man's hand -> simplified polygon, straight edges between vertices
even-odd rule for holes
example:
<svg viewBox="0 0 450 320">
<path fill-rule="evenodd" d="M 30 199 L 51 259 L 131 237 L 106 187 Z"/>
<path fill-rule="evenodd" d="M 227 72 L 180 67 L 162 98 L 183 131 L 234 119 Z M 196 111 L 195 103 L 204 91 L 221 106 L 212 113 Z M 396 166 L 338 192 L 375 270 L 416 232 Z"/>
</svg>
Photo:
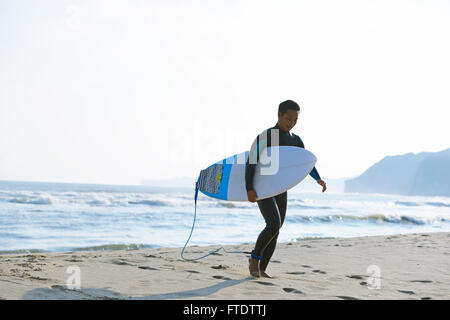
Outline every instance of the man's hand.
<svg viewBox="0 0 450 320">
<path fill-rule="evenodd" d="M 317 180 L 317 183 L 321 185 L 322 187 L 322 192 L 325 192 L 327 188 L 326 185 L 325 181 L 324 181 L 320 179 L 321 180 Z"/>
<path fill-rule="evenodd" d="M 248 201 L 252 202 L 256 202 L 257 200 L 257 195 L 255 191 L 254 190 L 251 190 L 247 191 L 247 193 Z"/>
</svg>

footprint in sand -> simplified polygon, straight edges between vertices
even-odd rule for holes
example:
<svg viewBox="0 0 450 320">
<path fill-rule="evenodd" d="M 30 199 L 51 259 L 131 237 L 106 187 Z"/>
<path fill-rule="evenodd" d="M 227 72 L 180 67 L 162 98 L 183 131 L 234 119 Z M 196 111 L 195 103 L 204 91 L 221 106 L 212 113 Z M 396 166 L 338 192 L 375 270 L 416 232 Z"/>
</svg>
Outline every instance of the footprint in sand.
<svg viewBox="0 0 450 320">
<path fill-rule="evenodd" d="M 114 261 L 110 261 L 114 264 L 119 265 L 125 265 L 134 266 L 134 264 L 129 263 L 125 261 L 119 260 L 112 260 Z"/>
<path fill-rule="evenodd" d="M 345 300 L 361 300 L 359 299 L 354 297 L 348 296 L 335 296 L 338 298 Z"/>
<path fill-rule="evenodd" d="M 307 265 L 302 265 L 302 267 L 307 268 L 311 268 L 311 266 Z"/>
<path fill-rule="evenodd" d="M 302 291 L 301 293 L 301 291 L 294 288 L 282 288 L 283 290 L 284 291 L 288 293 L 304 294 L 303 293 Z"/>
<path fill-rule="evenodd" d="M 79 258 L 68 258 L 70 259 L 65 259 L 65 261 L 72 262 L 81 262 L 85 261 Z"/>
<path fill-rule="evenodd" d="M 410 295 L 414 295 L 415 293 L 415 292 L 407 290 L 396 290 L 402 293 L 409 294 Z"/>
<path fill-rule="evenodd" d="M 30 279 L 35 280 L 46 281 L 50 279 L 47 278 L 43 278 L 36 276 L 31 276 Z"/>
<path fill-rule="evenodd" d="M 196 274 L 200 273 L 200 272 L 193 270 L 183 270 L 190 273 L 196 273 Z"/>
<path fill-rule="evenodd" d="M 227 269 L 230 267 L 226 265 L 218 265 L 216 266 L 211 266 L 212 269 Z"/>
<path fill-rule="evenodd" d="M 256 283 L 261 284 L 267 286 L 274 286 L 274 284 L 269 282 L 261 281 L 253 281 Z"/>
<path fill-rule="evenodd" d="M 287 272 L 286 274 L 300 275 L 305 274 L 305 272 Z"/>
<path fill-rule="evenodd" d="M 398 236 L 391 236 L 389 237 L 385 238 L 388 240 L 399 238 L 398 237 Z"/>
<path fill-rule="evenodd" d="M 138 268 L 146 270 L 159 270 L 159 269 L 147 266 L 138 266 Z"/>
<path fill-rule="evenodd" d="M 219 275 L 214 275 L 216 276 L 211 276 L 216 279 L 227 280 L 233 280 L 230 278 Z"/>
<path fill-rule="evenodd" d="M 317 270 L 315 270 L 311 271 L 315 273 L 326 274 L 326 272 L 325 271 Z"/>
<path fill-rule="evenodd" d="M 348 276 L 345 276 L 352 279 L 363 280 L 364 278 L 363 276 L 357 275 L 352 275 Z"/>
</svg>

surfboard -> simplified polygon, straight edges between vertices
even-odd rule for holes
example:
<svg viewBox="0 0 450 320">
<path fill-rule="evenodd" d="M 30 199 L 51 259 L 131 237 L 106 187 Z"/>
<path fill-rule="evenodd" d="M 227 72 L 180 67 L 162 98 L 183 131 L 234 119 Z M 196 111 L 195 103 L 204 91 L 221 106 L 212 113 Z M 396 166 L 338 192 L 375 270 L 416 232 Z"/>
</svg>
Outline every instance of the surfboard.
<svg viewBox="0 0 450 320">
<path fill-rule="evenodd" d="M 311 172 L 315 165 L 317 159 L 313 153 L 303 148 L 291 146 L 274 146 L 266 148 L 267 152 L 261 152 L 260 159 L 255 168 L 255 173 L 253 185 L 259 200 L 274 196 L 290 189 L 302 181 Z M 248 158 L 249 152 L 246 151 L 224 159 L 213 164 L 200 172 L 197 182 L 198 190 L 210 197 L 223 200 L 238 201 L 248 201 L 245 183 L 245 164 Z"/>
</svg>

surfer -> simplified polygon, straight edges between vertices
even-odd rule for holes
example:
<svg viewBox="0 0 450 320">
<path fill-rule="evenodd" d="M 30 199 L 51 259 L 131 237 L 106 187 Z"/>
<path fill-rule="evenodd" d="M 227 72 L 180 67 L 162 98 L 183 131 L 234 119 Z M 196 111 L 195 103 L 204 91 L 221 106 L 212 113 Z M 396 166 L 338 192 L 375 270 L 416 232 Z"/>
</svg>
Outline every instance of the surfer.
<svg viewBox="0 0 450 320">
<path fill-rule="evenodd" d="M 279 134 L 279 140 L 278 145 L 293 146 L 304 148 L 304 144 L 300 137 L 289 132 L 296 124 L 300 109 L 299 105 L 295 102 L 291 100 L 287 100 L 279 104 L 278 113 L 278 122 L 274 127 L 267 129 L 264 135 L 258 135 L 254 142 L 248 159 L 246 163 L 245 178 L 247 197 L 250 202 L 257 202 L 260 211 L 266 223 L 266 227 L 262 230 L 257 239 L 254 249 L 249 260 L 249 270 L 251 275 L 257 277 L 264 277 L 271 278 L 265 271 L 275 249 L 280 229 L 284 221 L 287 207 L 287 191 L 270 198 L 257 200 L 257 194 L 253 187 L 253 179 L 255 172 L 255 166 L 259 159 L 259 154 L 263 149 L 272 145 L 271 139 L 271 129 L 277 129 Z M 323 193 L 326 189 L 326 184 L 321 178 L 315 166 L 310 174 L 322 188 Z M 257 160 L 250 163 L 250 159 Z M 260 136 L 265 136 L 261 140 Z M 276 146 L 276 141 L 272 144 Z"/>
</svg>

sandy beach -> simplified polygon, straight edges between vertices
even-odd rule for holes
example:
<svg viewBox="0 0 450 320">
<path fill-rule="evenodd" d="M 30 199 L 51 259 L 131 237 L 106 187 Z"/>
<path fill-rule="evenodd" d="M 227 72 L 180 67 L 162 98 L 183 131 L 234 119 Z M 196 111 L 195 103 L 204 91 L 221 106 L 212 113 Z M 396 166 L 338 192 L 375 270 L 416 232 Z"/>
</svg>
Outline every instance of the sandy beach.
<svg viewBox="0 0 450 320">
<path fill-rule="evenodd" d="M 450 233 L 414 234 L 350 238 L 308 239 L 278 245 L 267 271 L 273 278 L 252 278 L 248 272 L 248 256 L 244 254 L 234 254 L 221 251 L 198 261 L 188 262 L 180 259 L 181 248 L 164 248 L 141 250 L 128 250 L 0 255 L 0 299 L 147 299 L 151 300 L 170 299 L 222 299 L 226 300 L 241 299 L 444 299 L 450 299 Z M 187 247 L 185 257 L 194 258 L 213 250 L 219 246 Z M 225 246 L 227 250 L 252 250 L 252 243 L 232 246 Z"/>
</svg>

